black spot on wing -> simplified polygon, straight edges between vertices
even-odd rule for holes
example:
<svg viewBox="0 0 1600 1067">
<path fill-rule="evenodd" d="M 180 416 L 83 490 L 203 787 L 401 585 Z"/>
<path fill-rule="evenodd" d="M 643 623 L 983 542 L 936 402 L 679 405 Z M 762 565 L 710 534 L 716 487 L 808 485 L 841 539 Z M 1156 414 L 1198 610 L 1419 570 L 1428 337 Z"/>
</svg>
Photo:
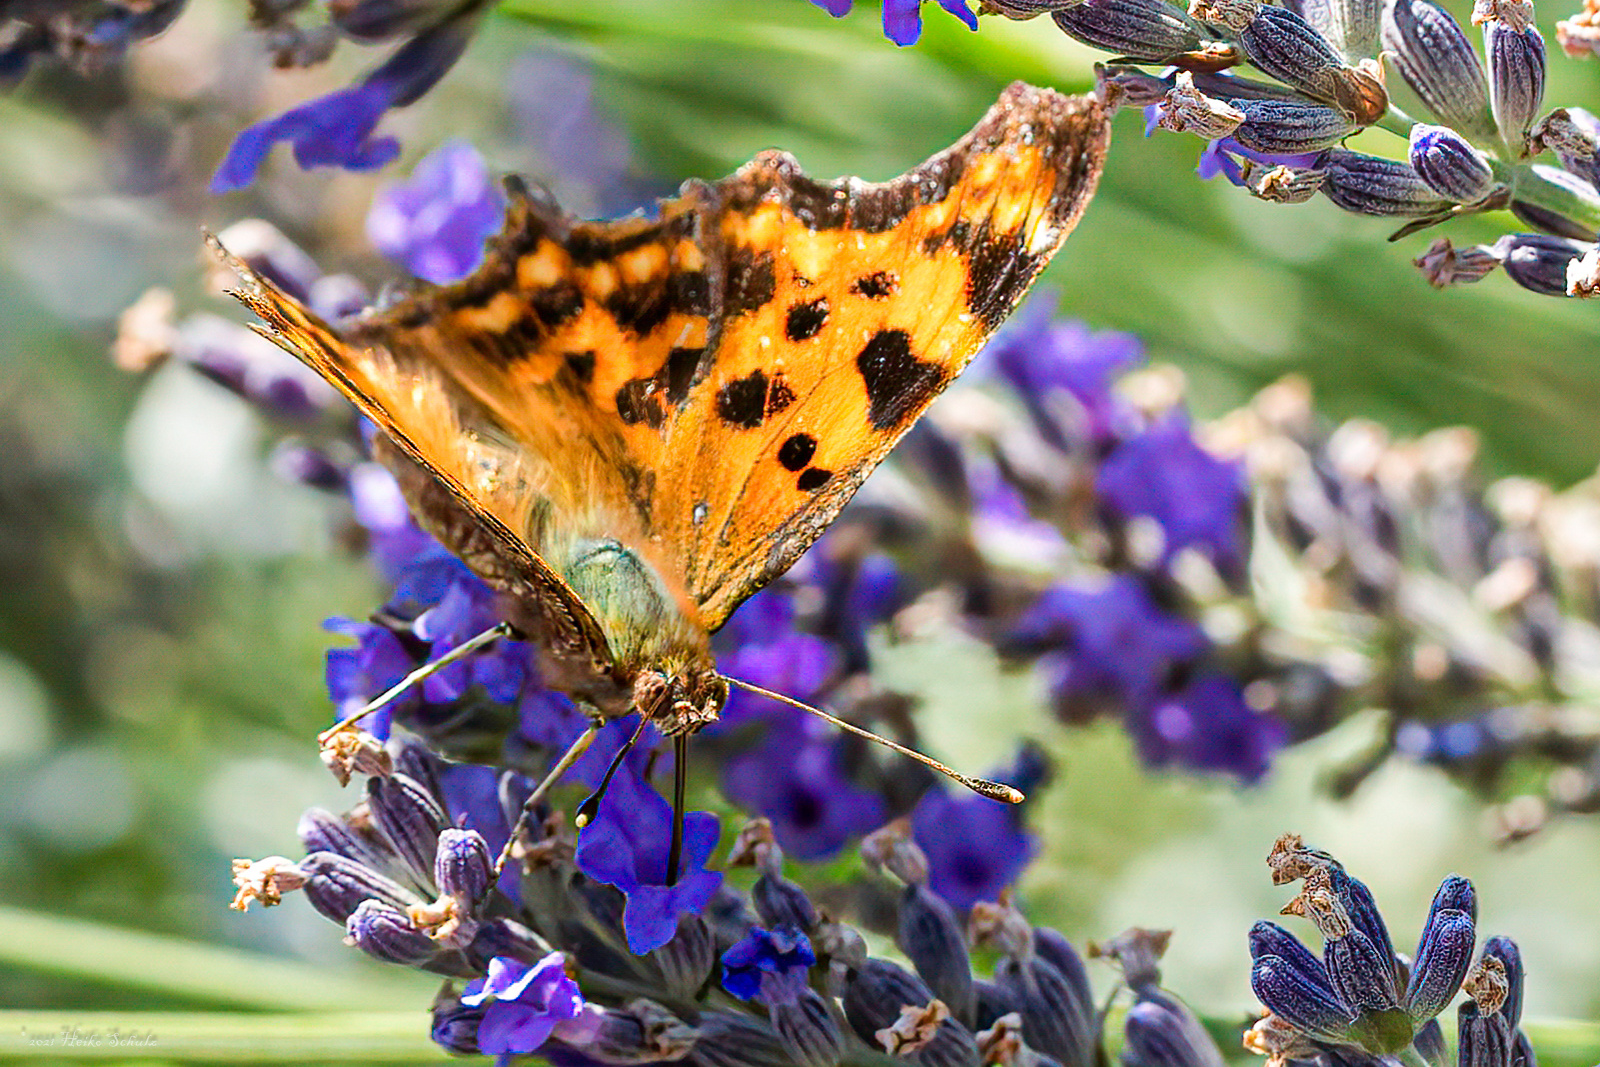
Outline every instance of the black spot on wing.
<svg viewBox="0 0 1600 1067">
<path fill-rule="evenodd" d="M 885 299 L 895 294 L 899 288 L 899 281 L 897 275 L 889 271 L 878 271 L 858 278 L 852 285 L 851 292 L 869 299 Z"/>
<path fill-rule="evenodd" d="M 709 283 L 704 271 L 682 271 L 670 275 L 667 280 L 668 297 L 671 308 L 681 313 L 698 316 L 708 316 L 711 310 Z"/>
<path fill-rule="evenodd" d="M 778 452 L 778 460 L 788 471 L 799 472 L 806 468 L 816 450 L 817 440 L 812 436 L 804 433 L 792 435 L 784 441 Z"/>
<path fill-rule="evenodd" d="M 786 319 L 786 336 L 792 342 L 800 342 L 816 336 L 827 322 L 830 310 L 828 299 L 823 296 L 810 301 L 796 304 L 789 308 Z"/>
<path fill-rule="evenodd" d="M 997 328 L 1004 320 L 1047 261 L 1047 256 L 1027 253 L 1022 230 L 996 234 L 985 224 L 972 234 L 968 254 L 967 304 L 970 311 L 990 330 Z"/>
<path fill-rule="evenodd" d="M 569 282 L 562 282 L 533 291 L 527 299 L 534 315 L 545 329 L 554 329 L 572 321 L 582 312 L 585 298 L 577 286 Z"/>
<path fill-rule="evenodd" d="M 665 410 L 657 391 L 657 381 L 653 378 L 638 378 L 626 382 L 618 391 L 615 398 L 619 417 L 628 425 L 646 424 L 652 429 L 660 429 L 665 421 Z"/>
<path fill-rule="evenodd" d="M 670 351 L 661 376 L 667 400 L 674 406 L 680 405 L 686 400 L 704 352 L 704 348 L 673 347 Z"/>
<path fill-rule="evenodd" d="M 605 307 L 620 327 L 638 336 L 648 335 L 661 325 L 673 310 L 668 288 L 657 281 L 643 284 L 619 286 L 605 301 Z"/>
<path fill-rule="evenodd" d="M 813 467 L 801 473 L 796 483 L 798 489 L 807 492 L 819 489 L 832 479 L 833 472 L 819 468 Z"/>
<path fill-rule="evenodd" d="M 724 308 L 727 314 L 734 315 L 747 314 L 763 307 L 773 299 L 775 288 L 774 258 L 771 252 L 757 252 L 741 248 L 730 255 L 727 266 Z"/>
<path fill-rule="evenodd" d="M 578 383 L 586 386 L 592 382 L 596 360 L 596 353 L 593 349 L 587 351 L 566 353 L 564 357 L 565 366 Z"/>
<path fill-rule="evenodd" d="M 909 334 L 902 330 L 885 328 L 871 338 L 855 360 L 866 389 L 869 403 L 869 419 L 876 430 L 891 429 L 914 417 L 945 384 L 947 374 L 939 365 L 918 359 L 911 352 Z"/>
<path fill-rule="evenodd" d="M 758 427 L 769 417 L 787 408 L 795 399 L 795 394 L 780 373 L 770 378 L 759 368 L 747 376 L 724 384 L 717 394 L 717 414 L 725 423 L 741 429 L 752 429 Z"/>
</svg>

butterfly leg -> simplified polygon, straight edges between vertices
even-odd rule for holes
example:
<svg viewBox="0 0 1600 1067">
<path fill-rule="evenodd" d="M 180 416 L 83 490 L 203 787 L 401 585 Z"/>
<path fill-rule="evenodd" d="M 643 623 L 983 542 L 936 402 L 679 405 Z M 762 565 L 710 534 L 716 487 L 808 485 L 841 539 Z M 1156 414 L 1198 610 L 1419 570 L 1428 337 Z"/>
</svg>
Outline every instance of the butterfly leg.
<svg viewBox="0 0 1600 1067">
<path fill-rule="evenodd" d="M 613 758 L 596 790 L 577 808 L 574 821 L 580 830 L 588 824 L 597 815 L 599 806 L 612 778 L 629 752 L 639 740 L 649 720 L 642 716 L 639 725 Z"/>
<path fill-rule="evenodd" d="M 676 884 L 679 876 L 685 824 L 688 735 L 683 732 L 673 736 L 674 750 L 674 795 L 672 823 L 666 885 L 671 886 Z"/>
<path fill-rule="evenodd" d="M 493 866 L 496 880 L 511 856 L 514 845 L 526 830 L 531 820 L 533 811 L 551 788 L 589 748 L 603 723 L 599 721 L 593 721 L 569 747 L 540 783 L 524 801 L 515 824 L 511 828 L 507 841 Z"/>
<path fill-rule="evenodd" d="M 453 663 L 500 639 L 512 637 L 516 632 L 510 624 L 503 622 L 474 636 L 438 658 L 420 666 L 391 688 L 372 700 L 361 709 L 319 734 L 318 743 L 325 747 L 340 733 L 349 729 L 367 716 L 377 711 L 416 685 Z"/>
</svg>

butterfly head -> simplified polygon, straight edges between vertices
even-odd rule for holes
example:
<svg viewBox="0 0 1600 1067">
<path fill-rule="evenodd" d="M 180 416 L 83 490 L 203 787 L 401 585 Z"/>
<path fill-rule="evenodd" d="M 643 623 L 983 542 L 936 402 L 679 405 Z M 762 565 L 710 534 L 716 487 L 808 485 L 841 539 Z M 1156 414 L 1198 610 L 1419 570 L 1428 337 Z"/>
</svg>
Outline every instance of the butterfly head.
<svg viewBox="0 0 1600 1067">
<path fill-rule="evenodd" d="M 640 673 L 635 680 L 633 706 L 667 736 L 695 733 L 717 719 L 727 701 L 729 684 L 709 665 L 696 664 L 677 671 L 647 670 Z"/>
</svg>

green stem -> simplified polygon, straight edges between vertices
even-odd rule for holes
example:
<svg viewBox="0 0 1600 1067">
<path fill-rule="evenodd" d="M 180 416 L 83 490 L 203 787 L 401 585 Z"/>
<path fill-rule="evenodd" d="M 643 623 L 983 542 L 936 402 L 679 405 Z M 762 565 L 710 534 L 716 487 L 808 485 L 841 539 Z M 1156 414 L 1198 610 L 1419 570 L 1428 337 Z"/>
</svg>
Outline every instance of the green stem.
<svg viewBox="0 0 1600 1067">
<path fill-rule="evenodd" d="M 17 909 L 0 907 L 0 966 L 219 1006 L 266 1010 L 310 1011 L 384 1009 L 426 1003 L 435 981 L 417 972 L 376 966 L 328 968 Z"/>
<path fill-rule="evenodd" d="M 1516 169 L 1513 176 L 1513 189 L 1515 198 L 1550 211 L 1592 230 L 1600 231 L 1600 198 L 1586 197 L 1565 186 L 1552 182 L 1530 167 L 1523 166 Z"/>
</svg>

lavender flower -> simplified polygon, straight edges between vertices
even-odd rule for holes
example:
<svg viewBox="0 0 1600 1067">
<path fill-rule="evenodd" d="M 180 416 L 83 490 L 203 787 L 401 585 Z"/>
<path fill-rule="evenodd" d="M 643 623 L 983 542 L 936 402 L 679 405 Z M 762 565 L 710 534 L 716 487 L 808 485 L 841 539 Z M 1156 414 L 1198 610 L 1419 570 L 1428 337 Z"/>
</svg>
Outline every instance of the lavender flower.
<svg viewBox="0 0 1600 1067">
<path fill-rule="evenodd" d="M 476 1030 L 475 1043 L 477 1051 L 490 1055 L 537 1052 L 551 1038 L 570 1044 L 582 1045 L 594 1040 L 600 1023 L 600 1011 L 586 1004 L 575 982 L 566 973 L 566 955 L 555 951 L 532 965 L 501 956 L 489 960 L 487 977 L 469 982 L 459 999 L 462 1006 L 484 1009 Z"/>
<path fill-rule="evenodd" d="M 359 171 L 379 169 L 398 157 L 399 143 L 392 137 L 375 135 L 377 126 L 386 111 L 413 103 L 436 85 L 464 52 L 482 8 L 476 5 L 460 5 L 438 22 L 409 39 L 390 58 L 355 85 L 341 89 L 246 129 L 236 138 L 212 180 L 212 192 L 223 193 L 249 185 L 275 143 L 290 142 L 298 165 L 304 168 L 332 166 Z"/>
<path fill-rule="evenodd" d="M 884 33 L 898 45 L 903 47 L 916 43 L 921 33 L 921 6 L 924 0 L 883 0 L 882 20 Z M 978 28 L 976 16 L 967 5 L 966 0 L 937 0 L 939 6 L 962 21 L 974 31 Z M 853 6 L 853 0 L 811 0 L 837 19 L 847 14 Z"/>
<path fill-rule="evenodd" d="M 1307 849 L 1296 835 L 1284 835 L 1268 858 L 1276 882 L 1304 879 L 1304 889 L 1284 911 L 1311 919 L 1326 941 L 1320 959 L 1278 925 L 1260 921 L 1250 933 L 1253 988 L 1272 1016 L 1314 1045 L 1345 1046 L 1374 1056 L 1402 1054 L 1455 996 L 1472 964 L 1476 899 L 1470 881 L 1453 876 L 1442 882 L 1407 977 L 1397 962 L 1386 929 L 1367 889 L 1326 854 Z"/>
<path fill-rule="evenodd" d="M 622 921 L 629 948 L 640 955 L 668 943 L 677 931 L 679 914 L 700 912 L 711 899 L 723 879 L 721 874 L 703 869 L 716 845 L 720 825 L 714 815 L 695 811 L 685 815 L 683 849 L 678 872 L 666 871 L 673 817 L 671 807 L 652 788 L 625 772 L 615 776 L 593 822 L 583 829 L 575 859 L 580 870 L 598 882 L 615 887 L 627 899 Z"/>
<path fill-rule="evenodd" d="M 453 141 L 433 151 L 418 164 L 409 181 L 389 186 L 376 196 L 367 217 L 367 238 L 380 250 L 406 267 L 415 276 L 440 285 L 466 278 L 482 259 L 485 241 L 501 227 L 506 200 L 490 177 L 482 156 L 467 142 Z"/>
</svg>

